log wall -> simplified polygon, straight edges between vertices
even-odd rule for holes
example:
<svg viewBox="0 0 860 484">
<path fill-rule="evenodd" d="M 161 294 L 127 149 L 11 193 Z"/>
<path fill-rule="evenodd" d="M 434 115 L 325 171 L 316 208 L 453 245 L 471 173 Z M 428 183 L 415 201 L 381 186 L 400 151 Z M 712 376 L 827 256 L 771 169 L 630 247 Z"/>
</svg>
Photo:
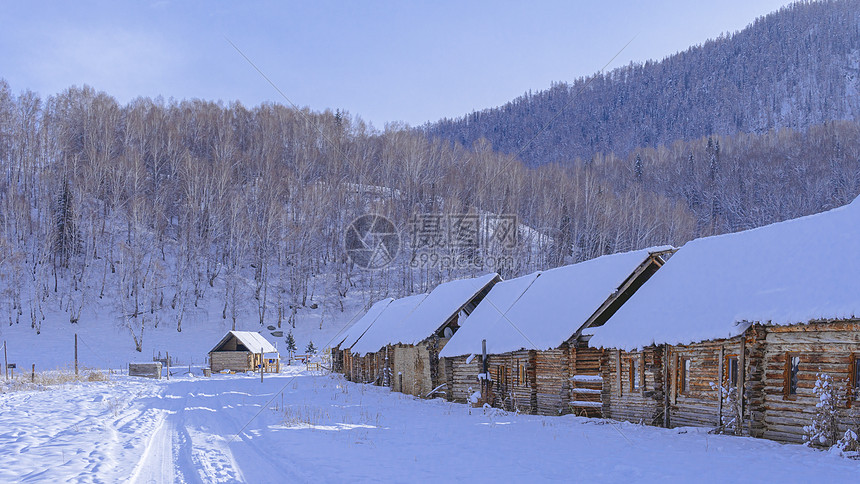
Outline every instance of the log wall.
<svg viewBox="0 0 860 484">
<path fill-rule="evenodd" d="M 535 360 L 537 413 L 541 415 L 557 415 L 570 413 L 570 359 L 569 348 L 566 344 L 556 350 L 537 351 Z"/>
<path fill-rule="evenodd" d="M 650 425 L 663 426 L 664 417 L 664 375 L 663 364 L 664 348 L 652 346 L 636 352 L 626 352 L 618 350 L 606 350 L 602 358 L 603 410 L 604 416 L 615 419 L 644 423 Z M 640 371 L 640 384 L 637 390 L 631 391 L 629 387 L 631 360 L 638 359 L 640 368 L 644 368 L 644 372 Z"/>
<path fill-rule="evenodd" d="M 751 431 L 753 435 L 785 442 L 802 442 L 803 426 L 811 423 L 818 400 L 812 392 L 818 373 L 825 373 L 831 376 L 836 383 L 848 382 L 852 357 L 860 357 L 860 320 L 814 323 L 790 326 L 767 326 L 760 356 L 763 375 L 760 398 L 755 402 L 751 402 L 751 410 L 762 419 Z M 799 357 L 797 394 L 788 396 L 786 389 L 786 362 L 790 353 Z M 847 407 L 840 408 L 840 434 L 846 430 L 845 423 L 853 420 L 852 410 Z"/>
<path fill-rule="evenodd" d="M 509 411 L 517 411 L 521 413 L 532 414 L 537 413 L 537 405 L 535 387 L 535 351 L 523 350 L 497 355 L 488 355 L 488 367 L 493 387 L 493 400 L 491 404 L 495 407 L 502 408 Z M 476 385 L 480 386 L 476 379 Z"/>
<path fill-rule="evenodd" d="M 668 386 L 670 390 L 668 424 L 671 427 L 685 426 L 716 427 L 720 426 L 721 416 L 731 415 L 728 403 L 720 390 L 720 384 L 728 387 L 728 371 L 727 356 L 740 354 L 741 348 L 740 337 L 734 339 L 709 341 L 690 345 L 679 345 L 670 347 L 668 358 L 670 375 Z M 680 367 L 685 360 L 689 360 L 688 388 L 684 392 L 682 378 L 684 372 Z"/>
<path fill-rule="evenodd" d="M 468 403 L 470 397 L 472 393 L 480 391 L 480 384 L 478 381 L 478 375 L 482 369 L 480 356 L 475 356 L 467 363 L 467 356 L 458 356 L 460 357 L 445 358 L 445 364 L 450 367 L 451 381 L 448 383 L 451 388 L 451 400 L 458 403 Z"/>
<path fill-rule="evenodd" d="M 605 350 L 585 347 L 572 347 L 568 358 L 570 379 L 570 408 L 573 413 L 579 416 L 592 417 L 603 417 L 602 399 L 603 381 L 601 374 L 601 361 Z"/>
<path fill-rule="evenodd" d="M 253 370 L 250 352 L 242 351 L 217 351 L 210 353 L 210 367 L 212 372 L 215 373 L 225 370 L 229 370 L 239 372 L 249 371 Z"/>
<path fill-rule="evenodd" d="M 397 345 L 393 346 L 394 353 L 393 376 L 398 383 L 392 386 L 393 390 L 398 391 L 416 396 L 423 397 L 435 388 L 431 377 L 430 358 L 430 353 L 426 344 L 417 345 Z M 400 387 L 400 375 L 402 375 L 402 387 Z"/>
</svg>

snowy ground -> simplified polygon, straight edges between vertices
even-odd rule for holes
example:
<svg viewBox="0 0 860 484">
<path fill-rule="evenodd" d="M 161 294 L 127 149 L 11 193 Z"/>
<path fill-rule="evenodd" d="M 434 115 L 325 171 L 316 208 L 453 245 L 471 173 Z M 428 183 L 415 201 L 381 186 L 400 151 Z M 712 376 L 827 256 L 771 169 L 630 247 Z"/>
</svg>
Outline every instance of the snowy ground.
<svg viewBox="0 0 860 484">
<path fill-rule="evenodd" d="M 344 382 L 339 376 L 315 375 L 292 368 L 261 383 L 257 375 L 220 375 L 209 378 L 183 376 L 161 381 L 115 377 L 111 383 L 74 384 L 47 390 L 0 394 L 0 482 L 224 482 L 397 481 L 536 481 L 596 479 L 613 482 L 649 481 L 676 482 L 855 482 L 860 476 L 860 462 L 794 445 L 783 445 L 763 440 L 709 435 L 700 429 L 665 429 L 573 417 L 544 417 L 503 414 L 486 415 L 480 410 L 439 400 L 422 401 L 381 388 Z"/>
</svg>

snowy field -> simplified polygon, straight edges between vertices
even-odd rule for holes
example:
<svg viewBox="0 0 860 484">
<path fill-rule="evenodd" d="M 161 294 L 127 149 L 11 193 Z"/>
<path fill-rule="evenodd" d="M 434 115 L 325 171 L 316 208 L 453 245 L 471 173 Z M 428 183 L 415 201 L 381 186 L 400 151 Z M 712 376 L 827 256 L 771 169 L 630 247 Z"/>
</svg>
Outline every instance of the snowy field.
<svg viewBox="0 0 860 484">
<path fill-rule="evenodd" d="M 267 375 L 264 382 L 251 375 L 220 375 L 210 378 L 176 376 L 167 382 L 115 376 L 109 383 L 72 384 L 44 390 L 0 393 L 0 482 L 224 482 L 435 481 L 508 482 L 516 480 L 537 481 L 680 482 L 856 482 L 860 476 L 860 463 L 796 445 L 785 445 L 757 439 L 709 435 L 702 429 L 667 429 L 573 417 L 544 417 L 485 412 L 440 400 L 423 401 L 378 387 L 354 384 L 332 375 L 315 375 L 290 367 L 283 375 Z"/>
</svg>

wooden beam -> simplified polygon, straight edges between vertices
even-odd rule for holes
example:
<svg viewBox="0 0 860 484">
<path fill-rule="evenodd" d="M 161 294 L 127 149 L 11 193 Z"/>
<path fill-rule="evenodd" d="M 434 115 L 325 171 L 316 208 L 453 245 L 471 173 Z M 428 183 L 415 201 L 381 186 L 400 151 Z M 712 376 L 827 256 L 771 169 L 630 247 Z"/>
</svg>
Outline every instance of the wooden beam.
<svg viewBox="0 0 860 484">
<path fill-rule="evenodd" d="M 746 332 L 741 335 L 740 348 L 738 355 L 738 373 L 737 390 L 740 408 L 741 422 L 738 423 L 739 428 L 743 434 L 743 424 L 745 408 L 746 397 L 744 389 L 745 389 L 745 370 L 746 360 L 745 356 L 746 346 Z"/>
<path fill-rule="evenodd" d="M 724 381 L 724 355 L 725 351 L 723 346 L 721 345 L 719 349 L 719 355 L 718 384 L 716 389 L 718 393 L 718 421 L 720 426 L 722 426 L 723 410 L 723 404 L 722 385 Z"/>
</svg>

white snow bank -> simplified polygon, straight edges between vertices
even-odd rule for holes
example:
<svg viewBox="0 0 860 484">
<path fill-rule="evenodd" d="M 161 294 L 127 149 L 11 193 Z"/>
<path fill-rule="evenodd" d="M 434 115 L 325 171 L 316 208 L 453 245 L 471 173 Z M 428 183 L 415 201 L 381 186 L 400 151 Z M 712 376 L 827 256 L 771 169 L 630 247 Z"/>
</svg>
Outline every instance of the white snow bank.
<svg viewBox="0 0 860 484">
<path fill-rule="evenodd" d="M 803 323 L 816 319 L 854 318 L 860 315 L 860 291 L 857 284 L 860 271 L 860 197 L 849 205 L 826 212 L 742 232 L 693 240 L 684 246 L 590 339 L 590 345 L 632 350 L 655 343 L 681 344 L 736 336 L 746 329 L 748 322 L 761 322 L 780 325 Z"/>
<path fill-rule="evenodd" d="M 668 250 L 672 247 L 657 247 L 635 251 L 604 256 L 576 264 L 561 267 L 516 279 L 524 292 L 504 310 L 505 301 L 510 301 L 510 295 L 496 297 L 491 290 L 489 302 L 482 302 L 473 314 L 441 352 L 439 356 L 455 356 L 474 353 L 481 354 L 481 341 L 487 339 L 487 350 L 489 354 L 497 354 L 524 349 L 546 350 L 556 348 L 574 335 L 600 307 L 652 253 Z M 509 291 L 515 293 L 515 287 L 511 285 Z M 530 276 L 532 283 L 525 284 Z"/>
</svg>

